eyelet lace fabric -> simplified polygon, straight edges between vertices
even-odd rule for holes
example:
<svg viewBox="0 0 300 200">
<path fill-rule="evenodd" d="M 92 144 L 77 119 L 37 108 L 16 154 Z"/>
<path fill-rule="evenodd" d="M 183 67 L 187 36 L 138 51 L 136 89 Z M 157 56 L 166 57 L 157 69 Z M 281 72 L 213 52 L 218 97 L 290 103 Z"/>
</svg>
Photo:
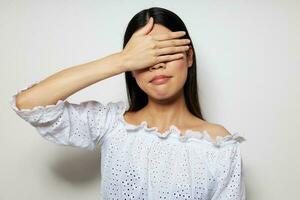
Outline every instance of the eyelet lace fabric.
<svg viewBox="0 0 300 200">
<path fill-rule="evenodd" d="M 181 133 L 181 132 L 177 126 L 173 124 L 170 126 L 168 130 L 163 133 L 160 133 L 157 127 L 149 127 L 147 121 L 142 121 L 140 124 L 136 125 L 126 122 L 123 115 L 128 108 L 124 101 L 119 101 L 118 103 L 121 108 L 120 115 L 120 119 L 125 125 L 128 131 L 133 131 L 133 132 L 140 129 L 148 133 L 153 134 L 159 137 L 160 138 L 166 139 L 169 137 L 177 138 L 180 141 L 184 142 L 188 142 L 192 141 L 197 142 L 204 140 L 212 145 L 216 147 L 220 147 L 229 144 L 240 142 L 240 143 L 246 140 L 246 139 L 237 132 L 229 135 L 224 136 L 226 137 L 219 136 L 218 135 L 214 141 L 206 130 L 202 131 L 188 129 L 183 133 Z"/>
<path fill-rule="evenodd" d="M 54 105 L 38 106 L 31 109 L 18 109 L 16 105 L 16 94 L 33 86 L 35 82 L 16 92 L 12 97 L 10 102 L 13 110 L 23 119 L 32 125 L 43 138 L 55 144 L 93 150 L 98 144 L 101 148 L 101 178 L 100 199 L 142 199 L 149 200 L 166 199 L 236 200 L 246 200 L 246 195 L 240 143 L 246 139 L 237 133 L 223 137 L 218 137 L 214 141 L 206 131 L 186 130 L 183 134 L 175 125 L 171 125 L 167 131 L 160 133 L 157 127 L 149 127 L 145 120 L 138 125 L 128 124 L 123 116 L 127 107 L 124 101 L 110 102 L 106 104 L 93 100 L 82 102 L 78 104 L 71 103 L 66 100 L 59 100 Z"/>
</svg>

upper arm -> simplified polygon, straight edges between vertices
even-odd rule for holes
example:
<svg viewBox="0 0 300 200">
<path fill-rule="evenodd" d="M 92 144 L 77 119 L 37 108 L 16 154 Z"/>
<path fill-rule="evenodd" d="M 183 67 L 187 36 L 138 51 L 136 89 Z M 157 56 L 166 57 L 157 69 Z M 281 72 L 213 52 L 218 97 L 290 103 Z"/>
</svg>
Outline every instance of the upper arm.
<svg viewBox="0 0 300 200">
<path fill-rule="evenodd" d="M 66 100 L 58 100 L 54 105 L 38 106 L 31 109 L 19 109 L 16 105 L 16 96 L 19 92 L 13 95 L 10 103 L 14 111 L 22 118 L 36 128 L 39 134 L 46 139 L 54 143 L 58 144 L 84 148 L 91 150 L 93 150 L 97 144 L 101 144 L 107 134 L 111 132 L 114 128 L 116 118 L 121 108 L 121 102 L 110 102 L 106 104 L 93 100 L 82 102 L 78 104 L 69 102 Z"/>
<path fill-rule="evenodd" d="M 234 142 L 220 148 L 214 148 L 213 151 L 215 156 L 213 159 L 213 166 L 211 166 L 213 170 L 214 178 L 215 176 L 216 184 L 212 195 L 211 200 L 245 200 L 246 194 L 245 182 L 242 164 L 242 157 L 240 149 L 238 142 Z"/>
</svg>

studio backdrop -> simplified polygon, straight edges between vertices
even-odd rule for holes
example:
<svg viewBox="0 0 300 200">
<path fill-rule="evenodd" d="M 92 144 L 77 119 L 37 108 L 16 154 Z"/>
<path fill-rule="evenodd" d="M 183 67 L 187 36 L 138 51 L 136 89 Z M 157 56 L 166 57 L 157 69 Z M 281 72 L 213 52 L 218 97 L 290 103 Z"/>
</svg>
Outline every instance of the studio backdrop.
<svg viewBox="0 0 300 200">
<path fill-rule="evenodd" d="M 300 2 L 295 0 L 275 1 L 260 0 L 244 1 L 233 0 L 225 1 L 210 0 L 204 1 L 119 1 L 53 1 L 52 0 L 0 1 L 0 72 L 1 76 L 0 83 L 1 90 L 0 107 L 1 130 L 0 151 L 1 200 L 53 200 L 80 200 L 84 199 L 95 200 L 99 199 L 100 178 L 100 156 L 99 147 L 94 151 L 56 145 L 43 139 L 35 129 L 15 114 L 8 103 L 14 93 L 32 83 L 43 79 L 65 68 L 92 61 L 122 50 L 123 37 L 127 24 L 134 14 L 141 10 L 155 6 L 166 8 L 178 14 L 184 21 L 194 44 L 197 60 L 197 72 L 199 92 L 199 100 L 205 118 L 214 123 L 221 124 L 232 133 L 239 132 L 247 140 L 241 144 L 245 180 L 248 200 L 268 200 L 299 199 L 299 180 L 300 102 L 300 42 L 299 38 L 300 32 Z M 104 80 L 76 93 L 68 98 L 69 102 L 78 103 L 86 100 L 95 99 L 105 104 L 110 101 L 127 100 L 125 78 L 123 73 Z"/>
</svg>

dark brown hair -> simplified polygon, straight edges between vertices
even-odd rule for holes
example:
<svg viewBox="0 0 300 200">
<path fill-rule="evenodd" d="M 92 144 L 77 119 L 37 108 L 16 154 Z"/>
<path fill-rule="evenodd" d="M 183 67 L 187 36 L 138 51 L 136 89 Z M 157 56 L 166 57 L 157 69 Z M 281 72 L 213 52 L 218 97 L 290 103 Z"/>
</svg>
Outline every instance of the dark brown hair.
<svg viewBox="0 0 300 200">
<path fill-rule="evenodd" d="M 160 24 L 166 27 L 172 31 L 184 31 L 187 33 L 181 38 L 187 38 L 191 40 L 190 45 L 194 51 L 193 56 L 193 62 L 192 66 L 188 68 L 188 72 L 187 79 L 184 85 L 184 95 L 185 101 L 187 105 L 188 110 L 194 115 L 203 120 L 203 119 L 199 102 L 198 97 L 197 75 L 196 70 L 196 58 L 194 49 L 193 44 L 185 25 L 183 21 L 174 13 L 166 9 L 158 7 L 150 7 L 152 8 L 142 10 L 135 15 L 133 17 L 128 24 L 126 30 L 124 37 L 123 50 L 134 32 L 146 25 L 150 17 L 153 17 L 154 23 Z M 142 90 L 140 88 L 136 82 L 130 71 L 126 71 L 125 74 L 127 94 L 129 105 L 128 111 L 135 111 L 139 110 L 145 106 L 148 102 L 148 97 L 146 93 Z"/>
</svg>

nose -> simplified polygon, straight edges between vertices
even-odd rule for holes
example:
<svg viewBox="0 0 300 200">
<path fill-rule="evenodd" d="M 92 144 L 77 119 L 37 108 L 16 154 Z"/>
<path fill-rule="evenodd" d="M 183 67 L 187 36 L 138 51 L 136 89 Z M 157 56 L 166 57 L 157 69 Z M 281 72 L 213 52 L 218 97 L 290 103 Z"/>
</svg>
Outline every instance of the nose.
<svg viewBox="0 0 300 200">
<path fill-rule="evenodd" d="M 153 66 L 149 67 L 149 71 L 153 71 L 154 69 L 159 68 L 157 69 L 161 68 L 165 69 L 166 68 L 166 64 L 164 63 L 159 63 Z"/>
</svg>

